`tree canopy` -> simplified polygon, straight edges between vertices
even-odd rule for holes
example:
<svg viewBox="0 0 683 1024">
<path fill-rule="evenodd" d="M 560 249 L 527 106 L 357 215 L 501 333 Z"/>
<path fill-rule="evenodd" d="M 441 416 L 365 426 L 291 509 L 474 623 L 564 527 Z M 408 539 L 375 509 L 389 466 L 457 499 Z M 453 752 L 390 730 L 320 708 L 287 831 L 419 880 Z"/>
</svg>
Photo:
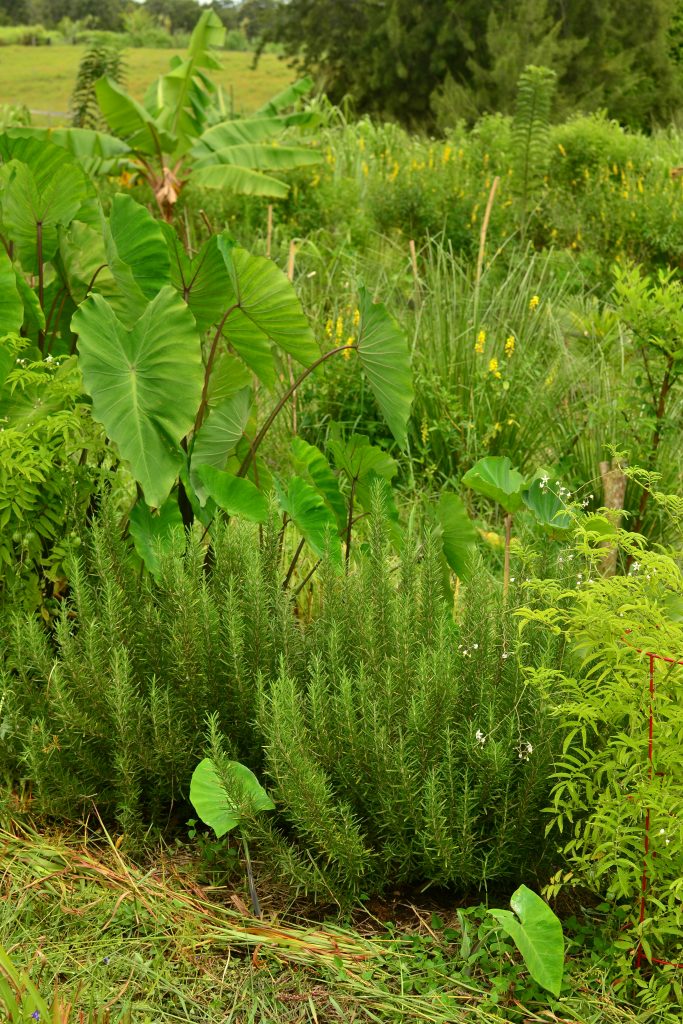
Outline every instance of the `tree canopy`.
<svg viewBox="0 0 683 1024">
<path fill-rule="evenodd" d="M 506 0 L 338 0 L 290 0 L 278 4 L 266 35 L 283 43 L 287 54 L 300 69 L 315 73 L 334 102 L 350 95 L 359 111 L 368 111 L 416 125 L 435 120 L 437 112 L 442 121 L 473 117 L 491 110 L 512 110 L 517 79 L 526 64 L 546 65 L 558 72 L 558 103 L 567 110 L 605 108 L 624 123 L 641 125 L 668 118 L 681 97 L 681 78 L 674 36 L 680 34 L 682 0 L 520 0 L 513 5 Z"/>
</svg>

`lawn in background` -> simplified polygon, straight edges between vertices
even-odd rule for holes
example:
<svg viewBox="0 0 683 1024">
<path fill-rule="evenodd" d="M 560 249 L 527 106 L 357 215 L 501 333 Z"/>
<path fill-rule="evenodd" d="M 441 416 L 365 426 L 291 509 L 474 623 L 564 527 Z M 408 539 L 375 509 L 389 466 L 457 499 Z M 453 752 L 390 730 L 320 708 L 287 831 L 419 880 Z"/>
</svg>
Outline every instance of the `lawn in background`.
<svg viewBox="0 0 683 1024">
<path fill-rule="evenodd" d="M 0 48 L 0 104 L 24 105 L 35 111 L 50 111 L 53 115 L 35 115 L 34 123 L 59 123 L 65 119 L 80 60 L 85 50 L 85 46 L 55 45 L 50 47 L 9 46 Z M 248 113 L 257 109 L 273 95 L 291 83 L 294 77 L 291 69 L 274 54 L 263 54 L 256 69 L 252 68 L 253 54 L 246 52 L 226 52 L 221 54 L 222 71 L 213 73 L 213 81 L 224 89 L 228 103 L 232 94 L 235 113 Z M 170 58 L 175 54 L 185 56 L 185 50 L 135 48 L 124 50 L 127 70 L 126 86 L 135 98 L 142 99 L 149 84 L 168 69 Z"/>
</svg>

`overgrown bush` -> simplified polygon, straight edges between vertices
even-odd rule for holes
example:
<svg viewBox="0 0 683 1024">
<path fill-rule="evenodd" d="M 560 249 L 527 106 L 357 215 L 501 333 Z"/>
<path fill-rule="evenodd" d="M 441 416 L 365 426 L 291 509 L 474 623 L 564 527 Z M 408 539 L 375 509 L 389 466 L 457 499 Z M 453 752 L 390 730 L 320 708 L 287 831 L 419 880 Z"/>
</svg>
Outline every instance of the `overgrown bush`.
<svg viewBox="0 0 683 1024">
<path fill-rule="evenodd" d="M 438 548 L 428 535 L 408 542 L 399 560 L 387 546 L 385 518 L 376 510 L 368 549 L 347 576 L 327 565 L 308 611 L 281 588 L 279 522 L 271 521 L 260 544 L 255 529 L 232 523 L 218 529 L 208 573 L 203 546 L 196 540 L 184 556 L 163 556 L 157 582 L 139 573 L 107 505 L 81 556 L 72 562 L 71 591 L 51 636 L 38 619 L 14 616 L 5 620 L 6 655 L 2 676 L 4 778 L 30 783 L 39 813 L 77 819 L 93 804 L 132 838 L 183 810 L 192 771 L 202 753 L 207 713 L 216 712 L 231 754 L 245 761 L 274 787 L 279 813 L 277 823 L 263 826 L 256 837 L 264 858 L 308 891 L 341 897 L 380 889 L 397 881 L 481 887 L 494 879 L 513 881 L 541 866 L 544 847 L 541 822 L 558 728 L 540 694 L 521 673 L 513 603 L 503 609 L 498 586 L 480 566 L 467 590 L 460 590 L 454 615 L 449 605 Z M 536 664 L 562 665 L 562 645 L 528 638 L 526 652 Z"/>
</svg>

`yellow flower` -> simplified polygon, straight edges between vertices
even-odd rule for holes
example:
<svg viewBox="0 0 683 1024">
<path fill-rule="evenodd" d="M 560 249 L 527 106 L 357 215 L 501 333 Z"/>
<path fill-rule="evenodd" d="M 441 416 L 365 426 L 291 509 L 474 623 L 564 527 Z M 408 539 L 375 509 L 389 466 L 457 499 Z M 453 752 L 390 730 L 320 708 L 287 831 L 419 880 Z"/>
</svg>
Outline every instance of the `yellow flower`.
<svg viewBox="0 0 683 1024">
<path fill-rule="evenodd" d="M 540 299 L 538 295 L 533 295 L 529 302 L 529 309 L 532 311 L 536 310 L 540 302 Z"/>
<path fill-rule="evenodd" d="M 359 326 L 360 320 L 360 312 L 357 307 L 354 311 L 352 320 L 354 328 Z"/>
<path fill-rule="evenodd" d="M 420 430 L 422 443 L 426 445 L 428 438 L 429 434 L 429 430 L 427 420 L 423 419 Z"/>
<path fill-rule="evenodd" d="M 399 173 L 400 168 L 398 162 L 394 161 L 392 169 L 388 176 L 390 181 L 395 181 Z"/>
<path fill-rule="evenodd" d="M 352 337 L 348 337 L 347 340 L 346 345 L 342 353 L 343 359 L 349 359 L 353 348 L 355 344 L 355 339 Z"/>
<path fill-rule="evenodd" d="M 488 366 L 488 370 L 496 379 L 500 379 L 502 375 L 499 369 L 498 359 L 494 357 L 490 359 Z"/>
<path fill-rule="evenodd" d="M 332 336 L 334 325 L 332 320 L 328 319 L 325 325 L 325 332 L 327 337 L 331 338 Z"/>
<path fill-rule="evenodd" d="M 446 145 L 444 148 L 442 158 L 444 164 L 448 163 L 451 155 L 452 149 L 450 145 Z"/>
<path fill-rule="evenodd" d="M 315 187 L 319 184 L 320 180 L 320 176 L 319 174 L 315 174 L 311 181 L 311 187 Z"/>
<path fill-rule="evenodd" d="M 369 172 L 369 168 L 367 163 L 366 161 L 362 161 L 361 166 L 362 172 L 365 177 L 367 177 Z"/>
<path fill-rule="evenodd" d="M 510 358 L 513 354 L 515 349 L 515 338 L 512 334 L 506 339 L 505 346 L 505 353 L 506 357 Z"/>
<path fill-rule="evenodd" d="M 336 340 L 340 344 L 343 336 L 344 328 L 344 322 L 342 317 L 338 315 L 336 322 L 335 328 Z"/>
<path fill-rule="evenodd" d="M 483 353 L 486 340 L 486 333 L 484 330 L 480 330 L 477 335 L 475 347 L 475 354 L 481 354 Z"/>
<path fill-rule="evenodd" d="M 563 157 L 566 157 L 566 151 L 561 142 L 558 146 L 559 151 Z"/>
</svg>

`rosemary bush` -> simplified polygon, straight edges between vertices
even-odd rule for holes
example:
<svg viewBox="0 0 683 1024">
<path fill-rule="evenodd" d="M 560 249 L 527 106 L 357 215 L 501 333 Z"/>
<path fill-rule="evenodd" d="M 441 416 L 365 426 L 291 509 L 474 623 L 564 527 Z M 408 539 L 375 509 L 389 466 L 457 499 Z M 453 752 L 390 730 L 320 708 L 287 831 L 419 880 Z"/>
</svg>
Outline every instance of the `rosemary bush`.
<svg viewBox="0 0 683 1024">
<path fill-rule="evenodd" d="M 521 666 L 513 597 L 504 609 L 498 583 L 479 564 L 468 587 L 459 589 L 453 610 L 438 543 L 430 535 L 408 537 L 399 557 L 388 544 L 389 521 L 379 508 L 373 515 L 367 543 L 347 575 L 323 564 L 308 615 L 281 587 L 279 520 L 259 532 L 235 521 L 216 530 L 211 568 L 198 539 L 182 555 L 163 555 L 157 579 L 139 574 L 107 504 L 78 557 L 72 561 L 71 590 L 51 637 L 38 619 L 16 616 L 5 622 L 6 656 L 0 677 L 4 775 L 30 782 L 39 813 L 77 819 L 93 803 L 131 839 L 183 812 L 191 773 L 203 751 L 207 715 L 215 712 L 229 753 L 249 764 L 273 791 L 279 815 L 253 830 L 262 857 L 297 886 L 340 899 L 397 883 L 479 886 L 526 877 L 541 864 L 545 845 L 541 820 L 559 727 L 542 692 L 526 682 Z M 561 642 L 531 629 L 525 639 L 525 661 L 557 668 L 562 662 Z"/>
</svg>

